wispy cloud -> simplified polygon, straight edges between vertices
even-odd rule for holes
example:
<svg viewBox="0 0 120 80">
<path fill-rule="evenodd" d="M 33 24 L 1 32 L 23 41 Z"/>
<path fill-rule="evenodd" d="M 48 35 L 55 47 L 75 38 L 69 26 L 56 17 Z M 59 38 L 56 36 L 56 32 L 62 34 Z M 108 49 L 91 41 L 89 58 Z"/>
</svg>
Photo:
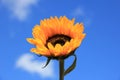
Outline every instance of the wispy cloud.
<svg viewBox="0 0 120 80">
<path fill-rule="evenodd" d="M 33 55 L 29 54 L 22 54 L 24 55 L 20 56 L 21 57 L 17 60 L 16 65 L 17 68 L 20 68 L 27 71 L 28 72 L 33 73 L 37 73 L 38 74 L 43 78 L 47 77 L 52 78 L 54 77 L 54 69 L 53 71 L 54 67 L 53 69 L 53 63 L 50 62 L 50 63 L 47 67 L 43 69 L 42 67 L 45 65 L 45 61 L 41 62 L 37 60 L 35 60 Z"/>
<path fill-rule="evenodd" d="M 29 14 L 30 12 L 30 7 L 37 4 L 38 0 L 2 0 L 2 3 L 11 11 L 12 15 L 13 16 L 20 20 L 25 20 Z"/>
<path fill-rule="evenodd" d="M 72 9 L 71 16 L 72 16 L 76 18 L 76 19 L 80 19 L 84 24 L 86 26 L 90 26 L 92 20 L 90 16 L 92 15 L 90 13 L 86 13 L 89 11 L 85 12 L 87 11 L 82 7 L 78 6 L 80 7 L 76 7 L 73 11 Z"/>
<path fill-rule="evenodd" d="M 76 17 L 80 16 L 84 16 L 85 14 L 84 10 L 82 9 L 84 8 L 78 7 L 74 9 L 72 13 L 72 15 Z"/>
</svg>

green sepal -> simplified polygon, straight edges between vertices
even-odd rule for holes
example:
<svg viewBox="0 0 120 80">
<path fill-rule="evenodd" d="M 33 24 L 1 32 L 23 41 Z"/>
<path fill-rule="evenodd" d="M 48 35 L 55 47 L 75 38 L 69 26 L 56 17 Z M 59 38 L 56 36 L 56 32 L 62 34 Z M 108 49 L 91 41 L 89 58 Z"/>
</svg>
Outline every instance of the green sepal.
<svg viewBox="0 0 120 80">
<path fill-rule="evenodd" d="M 45 68 L 49 63 L 51 59 L 52 58 L 48 58 L 46 63 L 44 67 L 42 68 Z"/>
<path fill-rule="evenodd" d="M 71 55 L 74 56 L 74 61 L 72 65 L 66 70 L 64 72 L 64 76 L 69 73 L 73 70 L 75 69 L 76 65 L 77 58 L 75 54 Z"/>
</svg>

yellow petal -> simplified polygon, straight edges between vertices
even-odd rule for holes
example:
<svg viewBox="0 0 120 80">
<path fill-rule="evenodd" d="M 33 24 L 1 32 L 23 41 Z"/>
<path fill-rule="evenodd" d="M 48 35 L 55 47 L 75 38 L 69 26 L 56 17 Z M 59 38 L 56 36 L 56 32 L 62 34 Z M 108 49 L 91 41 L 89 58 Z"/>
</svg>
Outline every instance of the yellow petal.
<svg viewBox="0 0 120 80">
<path fill-rule="evenodd" d="M 47 51 L 43 49 L 32 48 L 31 51 L 32 52 L 33 52 L 39 55 L 50 56 L 50 55 L 49 51 Z"/>
<path fill-rule="evenodd" d="M 27 41 L 32 44 L 36 44 L 36 43 L 35 39 L 31 38 L 27 38 Z"/>
<path fill-rule="evenodd" d="M 55 56 L 62 56 L 62 52 L 61 54 L 62 50 L 62 46 L 60 44 L 56 44 L 55 47 L 55 54 L 54 52 Z"/>
<path fill-rule="evenodd" d="M 49 44 L 47 45 L 49 49 L 51 55 L 54 56 L 55 56 L 54 52 L 55 54 L 55 49 L 51 43 L 47 43 Z"/>
<path fill-rule="evenodd" d="M 65 55 L 69 53 L 70 51 L 70 43 L 68 42 L 67 41 L 63 47 L 63 49 L 62 54 Z"/>
</svg>

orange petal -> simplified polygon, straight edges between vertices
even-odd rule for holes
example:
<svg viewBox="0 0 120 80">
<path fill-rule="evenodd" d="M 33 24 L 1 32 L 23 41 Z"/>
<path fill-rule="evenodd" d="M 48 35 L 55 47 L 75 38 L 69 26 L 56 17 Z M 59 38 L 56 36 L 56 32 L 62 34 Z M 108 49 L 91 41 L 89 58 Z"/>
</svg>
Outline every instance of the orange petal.
<svg viewBox="0 0 120 80">
<path fill-rule="evenodd" d="M 83 23 L 81 23 L 76 25 L 75 24 L 75 29 L 77 32 L 77 29 L 79 33 L 83 33 L 84 29 Z"/>
<path fill-rule="evenodd" d="M 40 30 L 42 29 L 37 25 L 33 28 L 33 32 L 32 33 L 34 38 L 42 40 L 42 41 L 45 45 L 46 41 L 45 43 L 46 39 L 45 35 L 43 31 L 44 30 Z"/>
</svg>

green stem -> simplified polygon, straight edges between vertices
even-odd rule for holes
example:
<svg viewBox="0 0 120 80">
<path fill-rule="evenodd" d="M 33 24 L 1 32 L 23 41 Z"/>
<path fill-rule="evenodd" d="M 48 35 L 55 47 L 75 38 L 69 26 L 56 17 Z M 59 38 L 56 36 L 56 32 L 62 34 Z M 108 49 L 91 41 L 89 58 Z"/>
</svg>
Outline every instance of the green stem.
<svg viewBox="0 0 120 80">
<path fill-rule="evenodd" d="M 59 62 L 59 76 L 60 74 L 59 80 L 64 80 L 64 59 L 60 59 Z"/>
</svg>

